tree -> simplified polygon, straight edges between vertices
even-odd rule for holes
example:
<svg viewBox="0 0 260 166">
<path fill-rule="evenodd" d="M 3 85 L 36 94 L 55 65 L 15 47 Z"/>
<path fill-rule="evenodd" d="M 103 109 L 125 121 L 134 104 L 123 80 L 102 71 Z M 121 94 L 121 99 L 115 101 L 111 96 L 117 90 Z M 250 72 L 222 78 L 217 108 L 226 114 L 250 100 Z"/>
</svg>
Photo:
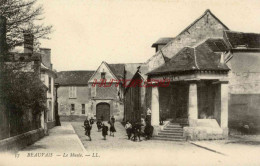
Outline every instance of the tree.
<svg viewBox="0 0 260 166">
<path fill-rule="evenodd" d="M 0 114 L 5 116 L 9 124 L 9 136 L 16 135 L 39 127 L 40 123 L 40 116 L 42 112 L 46 112 L 46 86 L 41 82 L 39 69 L 40 65 L 39 60 L 33 58 L 39 57 L 39 54 L 30 54 L 27 58 L 25 54 L 16 54 L 19 56 L 18 61 L 14 59 L 15 54 L 5 51 L 4 56 L 0 60 L 0 106 L 4 105 L 5 109 L 0 110 Z M 43 10 L 42 6 L 37 6 L 37 0 L 0 0 L 0 15 L 7 18 L 6 33 L 6 37 L 7 49 L 9 50 L 21 45 L 24 44 L 24 34 L 33 35 L 35 40 L 42 38 L 48 38 L 48 34 L 50 34 L 53 26 L 46 26 L 40 22 L 44 19 L 42 16 Z"/>
<path fill-rule="evenodd" d="M 2 63 L 0 70 L 1 70 L 0 98 L 1 100 L 0 104 L 4 105 L 6 109 L 2 114 L 8 119 L 9 125 L 9 131 L 11 136 L 17 135 L 40 127 L 40 121 L 41 113 L 46 112 L 47 109 L 46 104 L 47 101 L 46 96 L 47 87 L 41 82 L 39 73 L 36 67 L 37 61 L 30 61 L 32 60 L 23 62 L 19 61 L 14 61 Z"/>
<path fill-rule="evenodd" d="M 7 45 L 8 49 L 11 49 L 17 46 L 21 46 L 24 42 L 23 36 L 25 32 L 26 33 L 33 34 L 36 41 L 37 41 L 37 39 L 43 38 L 48 39 L 48 35 L 52 32 L 52 26 L 46 26 L 42 23 L 43 17 L 42 18 L 43 11 L 43 7 L 36 4 L 38 0 L 0 0 L 0 15 L 1 15 L 7 18 Z"/>
</svg>

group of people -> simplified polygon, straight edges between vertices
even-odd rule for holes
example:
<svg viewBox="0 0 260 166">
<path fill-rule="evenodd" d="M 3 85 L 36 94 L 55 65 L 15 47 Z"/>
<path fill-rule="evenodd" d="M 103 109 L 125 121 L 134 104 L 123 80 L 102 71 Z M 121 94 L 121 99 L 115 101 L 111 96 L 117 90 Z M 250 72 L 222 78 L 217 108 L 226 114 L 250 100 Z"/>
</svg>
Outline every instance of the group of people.
<svg viewBox="0 0 260 166">
<path fill-rule="evenodd" d="M 138 137 L 139 141 L 143 141 L 141 140 L 141 136 L 144 136 L 146 140 L 149 140 L 152 136 L 154 127 L 153 129 L 153 127 L 149 121 L 145 121 L 147 122 L 144 124 L 141 122 L 137 122 L 131 123 L 128 121 L 127 120 L 125 127 L 127 135 L 129 140 L 132 139 L 130 140 L 136 141 Z"/>
<path fill-rule="evenodd" d="M 114 138 L 114 132 L 116 132 L 115 125 L 114 126 L 115 122 L 115 117 L 114 119 L 113 115 L 108 123 L 110 125 L 110 129 L 109 130 L 107 125 L 103 121 L 103 120 L 102 116 L 100 120 L 99 118 L 96 123 L 98 130 L 98 132 L 102 131 L 102 135 L 104 138 L 105 141 L 106 139 L 107 134 L 108 136 L 108 130 L 110 131 L 110 136 L 113 136 Z M 91 139 L 91 135 L 92 125 L 94 124 L 94 120 L 91 116 L 91 118 L 89 121 L 87 117 L 85 121 L 84 122 L 84 126 L 83 126 L 85 129 L 85 135 L 88 136 L 90 141 L 93 139 Z"/>
</svg>

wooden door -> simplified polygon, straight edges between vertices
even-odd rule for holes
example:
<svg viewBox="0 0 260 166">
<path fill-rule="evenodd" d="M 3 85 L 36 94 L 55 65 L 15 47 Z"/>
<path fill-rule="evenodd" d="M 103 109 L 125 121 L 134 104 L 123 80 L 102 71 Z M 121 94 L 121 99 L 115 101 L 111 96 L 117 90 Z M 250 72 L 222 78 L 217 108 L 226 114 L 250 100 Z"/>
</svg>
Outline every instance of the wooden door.
<svg viewBox="0 0 260 166">
<path fill-rule="evenodd" d="M 96 115 L 97 119 L 101 119 L 102 115 L 103 116 L 103 120 L 105 121 L 109 121 L 110 117 L 110 105 L 107 103 L 99 103 L 98 105 L 97 103 L 96 110 Z"/>
</svg>

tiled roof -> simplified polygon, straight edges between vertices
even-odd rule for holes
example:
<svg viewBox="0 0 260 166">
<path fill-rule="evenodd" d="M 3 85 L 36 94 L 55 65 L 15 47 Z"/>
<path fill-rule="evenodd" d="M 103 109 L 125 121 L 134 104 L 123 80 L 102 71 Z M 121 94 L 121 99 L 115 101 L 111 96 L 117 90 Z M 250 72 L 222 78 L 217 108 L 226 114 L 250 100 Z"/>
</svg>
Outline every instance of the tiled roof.
<svg viewBox="0 0 260 166">
<path fill-rule="evenodd" d="M 225 32 L 224 35 L 231 46 L 233 48 L 242 48 L 240 47 L 249 48 L 260 48 L 260 34 L 254 33 L 246 33 L 230 31 L 223 31 Z"/>
<path fill-rule="evenodd" d="M 156 69 L 148 73 L 148 75 L 160 74 L 167 73 L 173 73 L 187 71 L 206 70 L 217 71 L 221 70 L 224 71 L 228 71 L 229 69 L 226 64 L 222 64 L 220 63 L 221 53 L 214 53 L 207 41 L 205 41 L 205 42 L 193 48 L 191 47 L 185 47 L 181 50 L 172 58 L 168 62 Z M 214 40 L 210 40 L 208 41 L 212 41 Z"/>
<path fill-rule="evenodd" d="M 206 39 L 204 43 L 205 44 L 214 52 L 224 52 L 229 50 L 228 47 L 223 39 L 219 38 L 208 38 L 210 39 Z"/>
<path fill-rule="evenodd" d="M 152 47 L 154 47 L 161 44 L 164 45 L 165 45 L 169 42 L 175 38 L 169 37 L 166 37 L 158 39 L 155 43 L 153 43 Z"/>
<path fill-rule="evenodd" d="M 115 76 L 119 79 L 123 79 L 124 78 L 124 74 L 125 64 L 108 64 L 109 67 Z"/>
<path fill-rule="evenodd" d="M 57 73 L 58 77 L 55 79 L 55 83 L 59 83 L 61 85 L 79 85 L 87 85 L 89 80 L 94 73 L 94 71 L 62 71 Z"/>
</svg>

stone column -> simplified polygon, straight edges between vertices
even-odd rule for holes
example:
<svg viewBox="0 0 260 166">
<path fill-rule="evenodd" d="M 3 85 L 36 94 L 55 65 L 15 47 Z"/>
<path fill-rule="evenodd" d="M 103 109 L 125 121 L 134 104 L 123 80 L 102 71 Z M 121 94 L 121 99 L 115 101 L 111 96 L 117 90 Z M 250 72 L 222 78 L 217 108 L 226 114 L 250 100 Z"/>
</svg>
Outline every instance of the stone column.
<svg viewBox="0 0 260 166">
<path fill-rule="evenodd" d="M 220 91 L 221 95 L 221 121 L 220 126 L 223 130 L 224 131 L 224 135 L 227 136 L 228 134 L 228 84 L 226 83 L 221 83 L 221 93 Z"/>
<path fill-rule="evenodd" d="M 197 125 L 194 123 L 196 123 L 196 119 L 198 119 L 198 107 L 197 90 L 197 84 L 195 83 L 190 83 L 189 88 L 189 93 L 188 110 L 188 116 L 189 126 L 193 126 Z"/>
<path fill-rule="evenodd" d="M 151 102 L 151 113 L 152 111 L 151 118 L 151 125 L 154 126 L 159 126 L 159 94 L 158 87 L 156 86 L 154 87 L 152 87 Z"/>
</svg>

